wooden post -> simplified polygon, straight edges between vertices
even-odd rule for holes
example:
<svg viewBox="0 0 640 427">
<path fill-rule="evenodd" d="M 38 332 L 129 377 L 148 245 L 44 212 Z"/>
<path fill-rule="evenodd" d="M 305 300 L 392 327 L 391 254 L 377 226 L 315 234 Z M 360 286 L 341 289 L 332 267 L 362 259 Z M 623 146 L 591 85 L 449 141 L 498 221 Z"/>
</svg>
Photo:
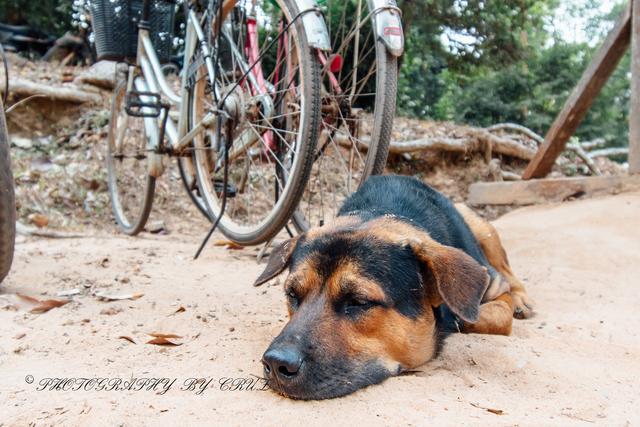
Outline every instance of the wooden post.
<svg viewBox="0 0 640 427">
<path fill-rule="evenodd" d="M 640 173 L 640 0 L 631 0 L 632 8 L 631 56 L 632 54 L 631 71 L 631 91 L 629 121 L 629 151 L 628 160 L 630 173 Z"/>
<path fill-rule="evenodd" d="M 598 94 L 607 81 L 625 52 L 630 42 L 631 36 L 631 12 L 632 4 L 636 5 L 640 0 L 630 0 L 628 6 L 622 14 L 587 68 L 546 135 L 544 144 L 540 147 L 523 174 L 523 179 L 540 178 L 546 176 L 551 170 L 557 158 L 564 150 L 567 142 L 574 133 Z M 640 132 L 640 117 L 636 117 L 637 131 Z M 636 107 L 640 107 L 640 99 L 637 99 Z M 640 56 L 640 47 L 638 47 L 638 56 Z M 636 137 L 636 146 L 639 140 Z M 640 70 L 640 65 L 635 69 Z M 637 74 L 640 79 L 640 73 Z"/>
</svg>

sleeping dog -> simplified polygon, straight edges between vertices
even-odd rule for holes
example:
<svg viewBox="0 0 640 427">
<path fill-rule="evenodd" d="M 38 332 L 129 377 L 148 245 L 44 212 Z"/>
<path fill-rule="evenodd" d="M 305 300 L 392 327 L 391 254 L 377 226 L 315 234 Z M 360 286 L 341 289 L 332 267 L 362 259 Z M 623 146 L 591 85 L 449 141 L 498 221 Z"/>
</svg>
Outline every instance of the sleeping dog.
<svg viewBox="0 0 640 427">
<path fill-rule="evenodd" d="M 263 355 L 264 372 L 272 389 L 286 396 L 299 399 L 320 399 L 342 396 L 423 364 L 436 356 L 446 336 L 453 332 L 463 332 L 510 335 L 513 317 L 525 318 L 531 314 L 532 304 L 521 282 L 514 276 L 496 230 L 466 207 L 453 205 L 446 197 L 416 179 L 397 176 L 371 177 L 360 189 L 346 200 L 333 224 L 312 229 L 283 243 L 272 251 L 264 271 L 254 284 L 259 285 L 271 280 L 288 267 L 289 273 L 284 285 L 290 320 Z"/>
</svg>

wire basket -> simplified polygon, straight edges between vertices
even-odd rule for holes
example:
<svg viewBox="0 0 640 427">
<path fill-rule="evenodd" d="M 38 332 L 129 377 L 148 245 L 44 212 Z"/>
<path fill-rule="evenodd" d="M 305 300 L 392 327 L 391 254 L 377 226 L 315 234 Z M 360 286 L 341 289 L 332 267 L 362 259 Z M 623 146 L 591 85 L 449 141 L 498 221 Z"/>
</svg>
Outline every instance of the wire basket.
<svg viewBox="0 0 640 427">
<path fill-rule="evenodd" d="M 98 59 L 103 60 L 124 61 L 131 62 L 135 61 L 137 50 L 137 27 L 142 15 L 143 0 L 91 0 L 92 25 L 95 36 L 95 43 Z M 172 2 L 164 0 L 152 0 L 149 20 L 150 28 L 150 37 L 160 62 L 169 62 L 172 51 L 175 6 Z"/>
</svg>

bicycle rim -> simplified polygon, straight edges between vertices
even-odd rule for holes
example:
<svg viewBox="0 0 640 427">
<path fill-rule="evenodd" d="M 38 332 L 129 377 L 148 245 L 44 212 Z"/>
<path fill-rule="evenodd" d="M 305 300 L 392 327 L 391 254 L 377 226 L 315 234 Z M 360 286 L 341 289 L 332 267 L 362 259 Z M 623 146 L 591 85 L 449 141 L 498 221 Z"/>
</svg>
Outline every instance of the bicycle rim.
<svg viewBox="0 0 640 427">
<path fill-rule="evenodd" d="M 130 235 L 135 235 L 142 231 L 149 216 L 155 191 L 155 178 L 149 174 L 147 165 L 150 153 L 147 149 L 147 137 L 144 123 L 145 119 L 129 116 L 125 110 L 126 81 L 121 81 L 115 90 L 113 97 L 106 158 L 108 173 L 108 185 L 111 198 L 112 209 L 116 220 L 123 232 Z"/>
</svg>

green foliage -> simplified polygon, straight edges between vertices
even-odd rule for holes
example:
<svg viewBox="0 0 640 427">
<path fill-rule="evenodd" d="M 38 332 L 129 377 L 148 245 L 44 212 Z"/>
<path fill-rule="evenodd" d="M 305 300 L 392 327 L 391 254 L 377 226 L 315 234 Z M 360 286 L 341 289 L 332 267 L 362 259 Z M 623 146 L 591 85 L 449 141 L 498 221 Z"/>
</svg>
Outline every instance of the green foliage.
<svg viewBox="0 0 640 427">
<path fill-rule="evenodd" d="M 73 0 L 41 0 L 37 1 L 27 0 L 0 1 L 0 22 L 18 25 L 29 25 L 44 32 L 55 36 L 59 36 L 72 29 L 72 22 Z"/>
<path fill-rule="evenodd" d="M 595 0 L 495 0 L 397 0 L 403 10 L 406 44 L 398 87 L 398 115 L 447 120 L 484 126 L 507 121 L 517 122 L 544 134 L 559 111 L 585 68 L 599 43 L 605 36 L 627 1 L 620 0 L 610 13 L 600 13 L 601 1 Z M 583 140 L 602 136 L 612 145 L 626 144 L 629 95 L 629 58 L 627 54 L 592 107 L 576 135 Z M 0 22 L 30 25 L 56 37 L 73 28 L 73 23 L 86 0 L 0 0 Z M 340 25 L 350 27 L 355 16 L 355 1 L 318 0 L 330 21 L 330 28 L 334 41 L 339 40 Z M 562 38 L 564 26 L 574 19 L 588 20 L 582 29 L 591 39 L 574 42 Z M 273 12 L 272 4 L 265 2 L 267 14 Z M 558 7 L 568 16 L 554 16 Z M 349 73 L 351 65 L 346 63 L 345 73 Z"/>
<path fill-rule="evenodd" d="M 556 2 L 551 0 L 524 0 L 497 2 L 465 0 L 404 0 L 401 4 L 408 18 L 407 49 L 403 61 L 399 85 L 398 112 L 403 115 L 487 126 L 500 122 L 513 122 L 522 124 L 544 135 L 588 64 L 599 42 L 617 18 L 622 4 L 607 14 L 596 13 L 600 4 L 593 0 L 585 0 L 569 9 L 576 16 L 592 16 L 586 26 L 587 33 L 593 35 L 594 39 L 574 43 L 563 40 L 554 25 L 566 25 L 566 21 L 552 24 Z M 579 139 L 605 138 L 611 146 L 626 144 L 629 92 L 629 58 L 627 54 L 592 107 L 576 134 Z"/>
<path fill-rule="evenodd" d="M 443 92 L 446 88 L 445 77 L 445 64 L 442 58 L 437 56 L 427 55 L 421 56 L 408 54 L 403 65 L 403 77 L 398 87 L 398 114 L 419 117 L 433 117 L 437 115 L 435 110 L 438 100 L 442 98 Z M 413 50 L 409 46 L 408 50 Z"/>
</svg>

